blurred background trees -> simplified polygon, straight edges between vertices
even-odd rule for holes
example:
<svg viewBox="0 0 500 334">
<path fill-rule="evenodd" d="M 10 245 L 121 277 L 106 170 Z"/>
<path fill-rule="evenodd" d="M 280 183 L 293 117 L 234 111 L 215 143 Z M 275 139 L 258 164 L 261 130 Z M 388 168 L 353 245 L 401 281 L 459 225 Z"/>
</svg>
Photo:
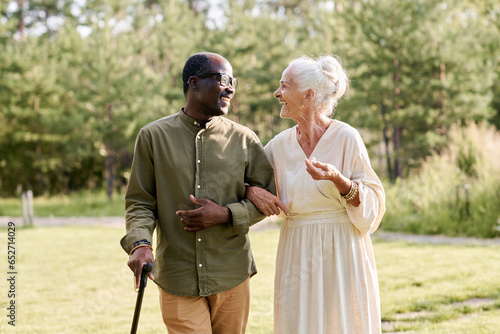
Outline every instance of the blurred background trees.
<svg viewBox="0 0 500 334">
<path fill-rule="evenodd" d="M 22 189 L 32 189 L 36 195 L 65 193 L 86 189 L 106 189 L 109 197 L 126 184 L 136 134 L 142 126 L 155 119 L 177 112 L 184 104 L 181 77 L 183 64 L 191 54 L 201 51 L 219 52 L 229 60 L 240 83 L 228 117 L 252 128 L 264 143 L 294 123 L 279 118 L 280 105 L 272 95 L 288 62 L 298 55 L 336 54 L 341 58 L 350 75 L 351 89 L 347 97 L 341 101 L 334 117 L 347 122 L 361 130 L 379 174 L 393 182 L 406 178 L 416 172 L 425 160 L 447 149 L 450 127 L 470 121 L 500 125 L 500 44 L 500 2 L 492 0 L 361 0 L 357 1 L 285 0 L 27 0 L 4 1 L 0 2 L 0 196 L 13 196 Z"/>
</svg>

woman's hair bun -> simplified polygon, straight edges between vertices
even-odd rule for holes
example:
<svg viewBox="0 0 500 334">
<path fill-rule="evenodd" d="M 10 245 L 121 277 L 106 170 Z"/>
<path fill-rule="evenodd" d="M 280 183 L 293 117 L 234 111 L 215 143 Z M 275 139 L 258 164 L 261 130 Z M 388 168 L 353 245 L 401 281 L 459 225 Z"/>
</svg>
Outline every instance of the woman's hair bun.
<svg viewBox="0 0 500 334">
<path fill-rule="evenodd" d="M 346 92 L 348 88 L 348 77 L 345 71 L 342 66 L 341 61 L 339 57 L 335 56 L 325 55 L 327 56 L 321 56 L 317 61 L 323 73 L 331 82 L 335 87 L 332 93 L 336 100 L 340 99 Z"/>
<path fill-rule="evenodd" d="M 294 77 L 298 85 L 299 91 L 305 91 L 312 88 L 316 93 L 316 108 L 320 112 L 330 116 L 334 111 L 337 105 L 338 100 L 347 92 L 349 81 L 348 77 L 339 57 L 331 55 L 323 55 L 315 59 L 310 57 L 304 56 L 299 57 L 293 60 L 289 65 L 292 69 Z"/>
</svg>

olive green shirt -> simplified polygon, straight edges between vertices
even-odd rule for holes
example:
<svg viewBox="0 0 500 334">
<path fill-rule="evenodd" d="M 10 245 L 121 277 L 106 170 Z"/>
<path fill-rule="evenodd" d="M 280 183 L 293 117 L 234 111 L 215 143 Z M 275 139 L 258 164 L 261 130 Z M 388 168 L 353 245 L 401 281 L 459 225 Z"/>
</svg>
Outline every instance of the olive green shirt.
<svg viewBox="0 0 500 334">
<path fill-rule="evenodd" d="M 255 185 L 275 193 L 274 173 L 271 165 L 256 134 L 246 127 L 222 117 L 214 117 L 202 129 L 197 121 L 189 117 L 182 111 L 152 122 L 140 130 L 137 138 L 129 182 L 126 194 L 126 234 L 121 241 L 122 248 L 129 254 L 135 242 L 144 239 L 152 242 L 153 232 L 156 228 L 157 240 L 154 273 L 156 283 L 168 293 L 184 296 L 206 296 L 231 289 L 257 272 L 248 237 L 249 227 L 265 217 L 251 202 L 245 199 L 245 184 Z M 184 230 L 185 225 L 175 213 L 178 210 L 191 210 L 197 208 L 189 199 L 190 193 L 199 198 L 206 198 L 220 205 L 228 207 L 232 215 L 232 223 L 218 224 L 198 232 L 188 232 Z"/>
</svg>

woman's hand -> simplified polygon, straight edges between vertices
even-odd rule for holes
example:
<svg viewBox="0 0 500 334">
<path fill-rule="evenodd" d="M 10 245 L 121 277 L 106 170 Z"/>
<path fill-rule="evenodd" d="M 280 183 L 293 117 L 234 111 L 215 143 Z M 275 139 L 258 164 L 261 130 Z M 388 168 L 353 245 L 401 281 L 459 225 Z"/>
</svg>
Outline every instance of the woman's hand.
<svg viewBox="0 0 500 334">
<path fill-rule="evenodd" d="M 318 180 L 329 180 L 335 183 L 335 180 L 338 179 L 341 174 L 336 167 L 330 164 L 318 162 L 314 157 L 310 159 L 305 159 L 306 168 L 307 172 L 311 175 L 313 179 Z"/>
<path fill-rule="evenodd" d="M 336 167 L 330 164 L 318 162 L 314 157 L 310 159 L 305 159 L 306 169 L 311 176 L 314 180 L 328 180 L 333 182 L 339 191 L 342 196 L 344 196 L 349 193 L 353 185 L 351 180 L 342 175 Z M 348 202 L 357 208 L 360 204 L 359 191 L 354 198 Z"/>
<path fill-rule="evenodd" d="M 265 214 L 267 216 L 277 215 L 280 213 L 280 209 L 288 216 L 289 212 L 287 208 L 282 201 L 277 198 L 277 197 L 266 190 L 255 186 L 246 186 L 245 197 L 249 200 L 256 206 L 258 210 Z"/>
</svg>

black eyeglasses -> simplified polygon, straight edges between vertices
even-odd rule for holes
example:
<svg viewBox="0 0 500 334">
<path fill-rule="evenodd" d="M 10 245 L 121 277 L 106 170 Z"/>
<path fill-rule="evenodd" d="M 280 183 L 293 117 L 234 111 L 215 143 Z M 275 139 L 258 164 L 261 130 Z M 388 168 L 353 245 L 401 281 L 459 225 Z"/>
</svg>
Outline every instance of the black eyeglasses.
<svg viewBox="0 0 500 334">
<path fill-rule="evenodd" d="M 216 76 L 217 76 L 219 82 L 223 87 L 227 87 L 229 84 L 232 88 L 236 89 L 238 85 L 238 81 L 237 78 L 233 78 L 227 75 L 228 74 L 218 73 L 202 73 L 194 76 L 201 78 Z"/>
</svg>

